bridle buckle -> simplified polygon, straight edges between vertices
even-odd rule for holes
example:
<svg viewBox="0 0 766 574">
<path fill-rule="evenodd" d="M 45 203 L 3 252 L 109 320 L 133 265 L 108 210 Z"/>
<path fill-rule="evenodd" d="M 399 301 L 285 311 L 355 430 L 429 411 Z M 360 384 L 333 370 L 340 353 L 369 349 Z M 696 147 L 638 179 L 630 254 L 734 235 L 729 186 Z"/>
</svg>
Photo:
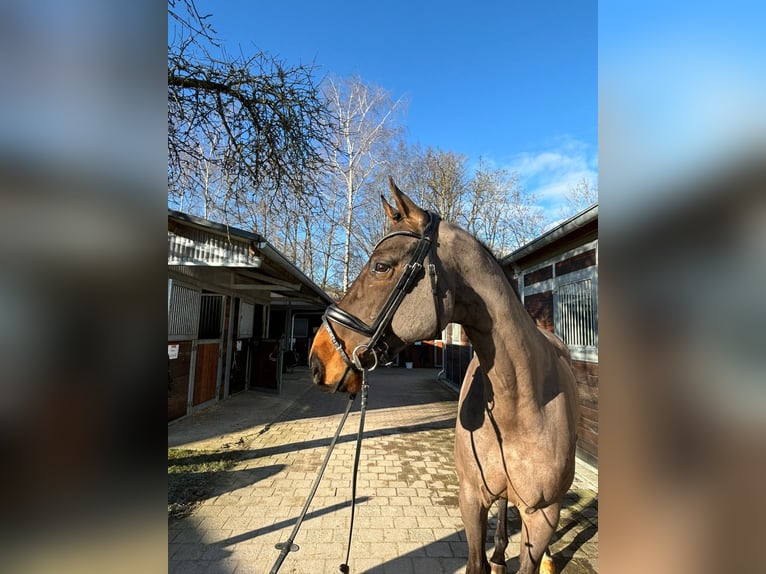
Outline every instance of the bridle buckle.
<svg viewBox="0 0 766 574">
<path fill-rule="evenodd" d="M 356 346 L 353 351 L 351 358 L 356 368 L 360 371 L 365 371 L 363 370 L 372 371 L 378 367 L 379 362 L 378 355 L 375 348 L 366 343 L 363 343 Z M 361 355 L 368 350 L 372 355 L 374 359 L 374 364 L 370 367 L 364 367 L 361 360 Z M 359 352 L 360 348 L 365 350 L 361 353 Z"/>
</svg>

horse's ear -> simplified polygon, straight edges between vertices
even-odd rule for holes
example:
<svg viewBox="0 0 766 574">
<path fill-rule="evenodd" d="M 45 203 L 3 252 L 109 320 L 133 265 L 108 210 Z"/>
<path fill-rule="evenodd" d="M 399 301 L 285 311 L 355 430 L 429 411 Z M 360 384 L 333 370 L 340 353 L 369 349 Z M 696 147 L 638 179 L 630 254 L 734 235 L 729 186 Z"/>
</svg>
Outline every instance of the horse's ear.
<svg viewBox="0 0 766 574">
<path fill-rule="evenodd" d="M 401 218 L 407 220 L 419 231 L 423 231 L 427 225 L 429 220 L 428 214 L 418 206 L 398 188 L 391 177 L 389 177 L 389 185 L 395 201 L 397 210 Z"/>
<path fill-rule="evenodd" d="M 384 210 L 391 221 L 393 223 L 400 221 L 402 217 L 400 213 L 387 202 L 384 196 L 380 195 L 381 199 Z"/>
</svg>

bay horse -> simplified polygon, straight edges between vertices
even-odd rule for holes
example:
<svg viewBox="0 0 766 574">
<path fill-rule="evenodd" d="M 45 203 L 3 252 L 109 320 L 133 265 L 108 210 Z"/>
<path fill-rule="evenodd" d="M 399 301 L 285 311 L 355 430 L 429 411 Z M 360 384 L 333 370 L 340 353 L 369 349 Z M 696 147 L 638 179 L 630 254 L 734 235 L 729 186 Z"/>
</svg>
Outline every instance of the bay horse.
<svg viewBox="0 0 766 574">
<path fill-rule="evenodd" d="M 370 259 L 339 304 L 328 307 L 309 354 L 313 382 L 331 390 L 356 394 L 362 386 L 362 371 L 391 361 L 397 353 L 416 341 L 437 338 L 448 323 L 461 323 L 475 350 L 460 391 L 455 439 L 455 461 L 459 482 L 459 504 L 469 549 L 466 574 L 506 573 L 505 551 L 508 541 L 505 522 L 508 501 L 518 508 L 522 523 L 519 574 L 556 572 L 548 547 L 558 524 L 562 498 L 571 485 L 574 475 L 578 400 L 568 349 L 556 336 L 538 328 L 515 294 L 499 263 L 481 243 L 464 230 L 419 207 L 389 179 L 389 186 L 395 202 L 394 208 L 381 196 L 383 208 L 391 224 L 389 233 L 375 246 Z M 498 524 L 493 555 L 488 562 L 485 548 L 488 509 L 499 500 Z"/>
</svg>

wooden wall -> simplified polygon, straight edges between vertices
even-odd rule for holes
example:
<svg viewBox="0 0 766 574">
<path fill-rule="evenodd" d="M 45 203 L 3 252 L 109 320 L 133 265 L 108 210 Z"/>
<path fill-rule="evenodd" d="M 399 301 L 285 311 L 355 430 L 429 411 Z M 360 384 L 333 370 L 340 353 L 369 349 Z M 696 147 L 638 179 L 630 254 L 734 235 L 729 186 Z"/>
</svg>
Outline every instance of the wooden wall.
<svg viewBox="0 0 766 574">
<path fill-rule="evenodd" d="M 168 409 L 168 421 L 173 420 L 186 415 L 187 411 L 189 384 L 189 378 L 191 363 L 192 345 L 191 341 L 173 342 L 172 344 L 179 344 L 179 351 L 178 358 L 169 360 Z"/>
</svg>

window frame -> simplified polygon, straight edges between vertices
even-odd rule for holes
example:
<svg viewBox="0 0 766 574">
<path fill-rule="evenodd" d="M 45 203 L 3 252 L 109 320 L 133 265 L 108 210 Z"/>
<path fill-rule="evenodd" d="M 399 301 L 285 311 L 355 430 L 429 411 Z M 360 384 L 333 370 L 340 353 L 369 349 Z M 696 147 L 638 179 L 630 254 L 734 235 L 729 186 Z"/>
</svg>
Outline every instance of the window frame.
<svg viewBox="0 0 766 574">
<path fill-rule="evenodd" d="M 553 315 L 554 333 L 563 340 L 559 294 L 561 287 L 586 280 L 591 280 L 594 338 L 595 345 L 580 346 L 567 344 L 573 360 L 598 363 L 598 240 L 593 240 L 528 268 L 524 269 L 519 276 L 519 288 L 522 304 L 525 304 L 525 297 L 546 291 L 551 291 L 553 295 Z M 595 264 L 591 266 L 568 273 L 557 275 L 556 270 L 556 263 L 560 262 L 591 250 L 595 250 Z M 548 266 L 552 267 L 552 278 L 534 283 L 528 286 L 524 286 L 524 277 L 529 274 Z"/>
</svg>

